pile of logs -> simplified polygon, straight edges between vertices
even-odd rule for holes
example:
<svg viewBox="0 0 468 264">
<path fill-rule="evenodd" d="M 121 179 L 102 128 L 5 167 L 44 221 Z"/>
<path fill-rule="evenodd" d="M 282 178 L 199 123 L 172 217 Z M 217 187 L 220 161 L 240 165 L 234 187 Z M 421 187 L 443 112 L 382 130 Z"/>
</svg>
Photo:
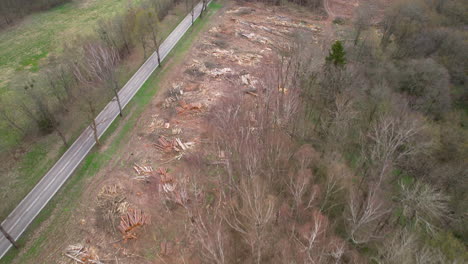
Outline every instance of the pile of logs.
<svg viewBox="0 0 468 264">
<path fill-rule="evenodd" d="M 175 185 L 173 177 L 169 175 L 167 169 L 161 168 L 159 168 L 158 171 L 158 175 L 160 176 L 160 180 L 161 186 L 163 191 L 167 193 L 172 192 L 175 190 L 176 185 Z"/>
<path fill-rule="evenodd" d="M 189 104 L 184 101 L 185 100 L 180 100 L 179 103 L 179 107 L 176 107 L 176 110 L 178 114 L 183 114 L 192 111 L 200 111 L 202 107 L 202 105 L 201 103 Z"/>
<path fill-rule="evenodd" d="M 99 259 L 93 248 L 86 247 L 80 244 L 75 244 L 77 245 L 71 245 L 66 248 L 65 253 L 64 255 L 69 258 L 75 261 L 75 263 L 92 264 L 102 264 L 102 263 Z"/>
<path fill-rule="evenodd" d="M 157 143 L 154 144 L 156 148 L 166 153 L 170 153 L 174 151 L 179 152 L 188 150 L 188 149 L 194 145 L 194 143 L 192 142 L 188 142 L 184 143 L 179 139 L 181 138 L 168 139 L 164 136 L 160 136 L 157 142 Z"/>
<path fill-rule="evenodd" d="M 142 210 L 136 209 L 132 209 L 130 208 L 126 214 L 122 216 L 121 215 L 121 219 L 120 224 L 118 228 L 121 233 L 123 234 L 123 238 L 124 240 L 135 239 L 137 238 L 136 234 L 134 231 L 134 229 L 145 224 L 148 224 L 150 221 L 149 216 L 145 214 Z"/>
</svg>

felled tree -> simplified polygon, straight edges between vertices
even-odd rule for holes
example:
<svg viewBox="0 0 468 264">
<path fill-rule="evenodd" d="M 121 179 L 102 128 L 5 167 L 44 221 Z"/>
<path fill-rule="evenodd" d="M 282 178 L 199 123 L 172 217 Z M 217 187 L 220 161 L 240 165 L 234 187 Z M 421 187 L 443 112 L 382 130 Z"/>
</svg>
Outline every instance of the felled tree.
<svg viewBox="0 0 468 264">
<path fill-rule="evenodd" d="M 329 54 L 326 58 L 326 62 L 329 63 L 333 63 L 333 65 L 338 66 L 343 66 L 346 64 L 346 60 L 345 56 L 346 56 L 343 45 L 341 41 L 336 41 L 332 46 L 331 50 L 330 50 Z"/>
<path fill-rule="evenodd" d="M 138 227 L 150 223 L 150 220 L 149 215 L 145 214 L 142 210 L 136 209 L 132 209 L 130 208 L 126 214 L 121 216 L 121 219 L 120 224 L 118 228 L 121 232 L 123 235 L 123 239 L 125 240 L 134 239 L 136 238 L 136 234 L 131 230 L 133 230 Z"/>
</svg>

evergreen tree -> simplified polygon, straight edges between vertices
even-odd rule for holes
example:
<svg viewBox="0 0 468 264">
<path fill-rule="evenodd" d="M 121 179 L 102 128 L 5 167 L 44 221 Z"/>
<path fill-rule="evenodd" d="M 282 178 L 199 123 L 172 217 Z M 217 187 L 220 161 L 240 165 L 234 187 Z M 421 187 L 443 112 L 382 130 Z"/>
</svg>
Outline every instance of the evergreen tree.
<svg viewBox="0 0 468 264">
<path fill-rule="evenodd" d="M 336 66 L 344 66 L 346 63 L 345 53 L 343 45 L 341 41 L 337 41 L 333 44 L 328 56 L 326 58 L 327 63 L 332 63 Z"/>
</svg>

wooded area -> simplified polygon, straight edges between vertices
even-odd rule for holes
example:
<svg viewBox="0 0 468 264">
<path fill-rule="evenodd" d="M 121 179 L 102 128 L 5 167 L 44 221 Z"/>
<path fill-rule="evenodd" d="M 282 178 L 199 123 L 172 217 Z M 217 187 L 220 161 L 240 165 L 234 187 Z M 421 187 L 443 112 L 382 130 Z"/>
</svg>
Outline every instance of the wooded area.
<svg viewBox="0 0 468 264">
<path fill-rule="evenodd" d="M 359 7 L 350 40 L 329 42 L 328 51 L 320 51 L 310 45 L 308 35 L 302 31 L 294 37 L 293 46 L 280 47 L 278 65 L 267 70 L 262 87 L 256 89 L 255 100 L 233 96 L 224 101 L 208 119 L 213 133 L 210 138 L 225 159 L 224 169 L 217 179 L 221 188 L 219 205 L 209 211 L 192 202 L 188 214 L 194 218 L 191 231 L 203 258 L 213 263 L 231 263 L 235 260 L 250 263 L 461 263 L 467 262 L 466 244 L 468 240 L 466 213 L 468 209 L 466 174 L 467 104 L 466 74 L 468 55 L 466 45 L 467 1 L 414 0 L 397 2 L 386 10 L 382 22 L 375 24 L 371 6 Z M 192 171 L 208 172 L 207 163 L 191 156 Z M 380 30 L 383 34 L 376 38 L 374 29 Z"/>
</svg>

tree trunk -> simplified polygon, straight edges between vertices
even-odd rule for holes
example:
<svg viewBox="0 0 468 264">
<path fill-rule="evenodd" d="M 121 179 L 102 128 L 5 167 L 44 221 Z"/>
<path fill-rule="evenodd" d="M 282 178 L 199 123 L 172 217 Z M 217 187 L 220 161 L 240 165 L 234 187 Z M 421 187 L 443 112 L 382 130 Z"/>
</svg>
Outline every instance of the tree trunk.
<svg viewBox="0 0 468 264">
<path fill-rule="evenodd" d="M 139 38 L 141 39 L 141 41 L 144 54 L 144 58 L 145 60 L 147 56 L 146 55 L 146 45 L 144 41 L 145 41 L 144 38 L 144 36 L 143 36 Z"/>
<path fill-rule="evenodd" d="M 93 134 L 95 141 L 97 145 L 100 145 L 97 129 L 97 124 L 95 119 L 94 118 L 91 125 L 92 131 L 93 129 Z"/>
<path fill-rule="evenodd" d="M 11 244 L 17 249 L 19 248 L 19 246 L 16 242 L 6 231 L 1 225 L 0 223 L 0 231 Z"/>
<path fill-rule="evenodd" d="M 54 128 L 57 133 L 66 147 L 68 147 L 68 143 L 65 136 L 64 135 L 58 127 L 58 124 L 54 124 Z"/>
<path fill-rule="evenodd" d="M 356 33 L 356 36 L 354 40 L 354 46 L 356 46 L 359 40 L 360 35 L 361 33 L 361 29 L 358 29 Z"/>
<path fill-rule="evenodd" d="M 118 90 L 117 89 L 113 89 L 114 94 L 116 98 L 117 103 L 119 108 L 119 116 L 121 117 L 123 116 L 121 103 L 120 98 L 118 94 Z"/>
<path fill-rule="evenodd" d="M 121 34 L 124 42 L 124 46 L 127 52 L 127 54 L 131 54 L 130 53 L 129 41 L 128 41 L 124 31 L 125 30 L 121 29 Z"/>
<path fill-rule="evenodd" d="M 159 45 L 156 50 L 158 62 L 158 63 L 161 67 L 161 59 L 160 58 Z"/>
<path fill-rule="evenodd" d="M 203 18 L 203 14 L 205 5 L 205 0 L 202 0 L 202 7 L 200 13 L 200 18 Z"/>
</svg>

